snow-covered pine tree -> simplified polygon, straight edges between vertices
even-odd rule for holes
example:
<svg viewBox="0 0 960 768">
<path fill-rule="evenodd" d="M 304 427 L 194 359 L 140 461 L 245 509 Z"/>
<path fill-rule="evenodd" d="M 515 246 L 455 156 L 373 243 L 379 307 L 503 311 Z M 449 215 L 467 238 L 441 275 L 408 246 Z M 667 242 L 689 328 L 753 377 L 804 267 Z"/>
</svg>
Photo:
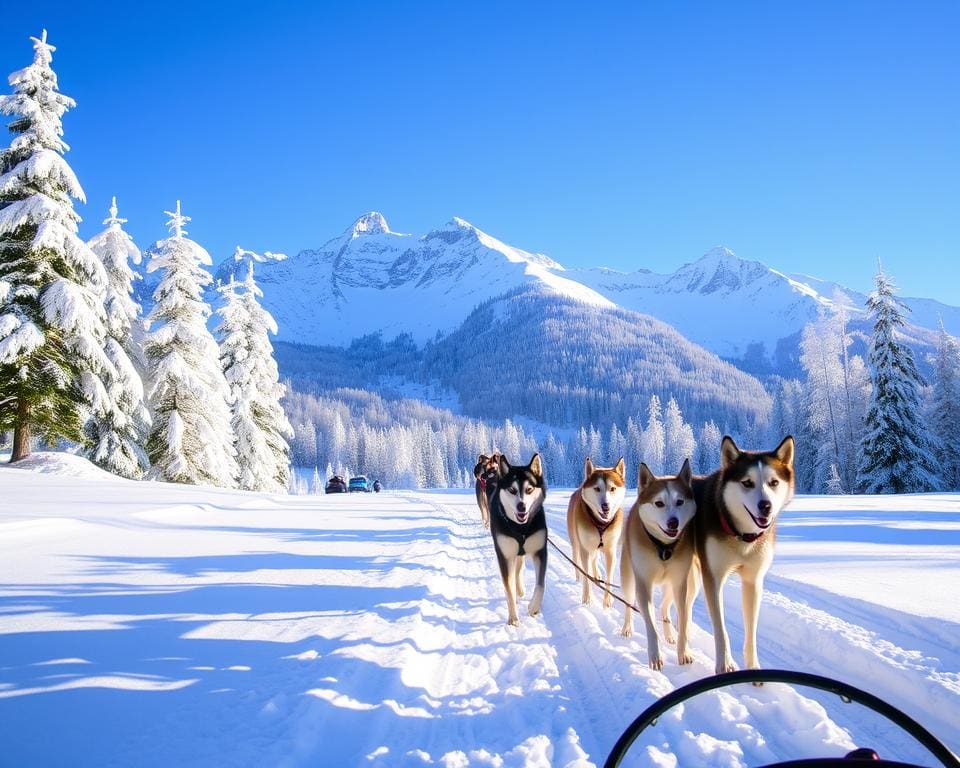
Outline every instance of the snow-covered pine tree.
<svg viewBox="0 0 960 768">
<path fill-rule="evenodd" d="M 867 493 L 898 493 L 931 491 L 938 487 L 937 467 L 931 451 L 930 435 L 922 419 L 919 396 L 923 381 L 916 368 L 911 349 L 896 339 L 897 330 L 905 325 L 904 311 L 910 310 L 895 297 L 895 285 L 880 267 L 875 279 L 876 289 L 868 296 L 867 307 L 874 319 L 870 358 L 873 382 L 873 390 L 867 413 L 858 472 L 858 481 L 861 491 Z"/>
<path fill-rule="evenodd" d="M 643 432 L 641 459 L 656 475 L 664 472 L 665 449 L 666 450 L 664 429 L 660 399 L 657 395 L 652 395 L 648 405 L 648 416 L 647 425 Z"/>
<path fill-rule="evenodd" d="M 100 375 L 112 365 L 100 347 L 105 334 L 103 309 L 98 294 L 107 282 L 102 263 L 77 235 L 78 217 L 71 199 L 86 200 L 82 188 L 62 155 L 70 148 L 62 139 L 62 115 L 76 103 L 58 91 L 57 77 L 51 66 L 53 50 L 45 29 L 40 39 L 34 37 L 34 63 L 10 75 L 13 94 L 0 96 L 0 113 L 15 117 L 8 127 L 14 137 L 8 149 L 0 151 L 0 431 L 13 429 L 12 462 L 29 454 L 33 434 L 48 440 L 62 437 L 81 442 L 85 413 L 102 409 L 107 397 Z"/>
<path fill-rule="evenodd" d="M 219 363 L 219 350 L 205 323 L 212 312 L 202 296 L 202 289 L 213 280 L 203 266 L 213 263 L 210 256 L 199 244 L 185 237 L 183 226 L 190 219 L 182 214 L 178 200 L 176 210 L 168 213 L 171 236 L 154 244 L 148 252 L 147 272 L 163 271 L 153 295 L 155 305 L 147 319 L 145 352 L 148 368 L 148 402 L 154 419 L 146 449 L 152 465 L 147 477 L 174 482 L 233 487 L 237 473 L 233 435 L 228 404 L 229 390 Z"/>
<path fill-rule="evenodd" d="M 288 483 L 290 456 L 289 439 L 293 439 L 293 431 L 280 403 L 286 389 L 279 381 L 279 375 L 268 333 L 277 333 L 277 326 L 271 315 L 260 305 L 258 298 L 264 294 L 255 283 L 252 260 L 246 278 L 242 283 L 231 281 L 218 289 L 223 297 L 223 305 L 216 311 L 222 320 L 216 331 L 220 340 L 220 360 L 222 369 L 230 390 L 231 423 L 235 439 L 238 488 L 283 493 Z"/>
<path fill-rule="evenodd" d="M 151 420 L 144 401 L 144 390 L 141 375 L 134 361 L 140 359 L 141 353 L 134 339 L 134 330 L 140 326 L 140 308 L 131 297 L 135 275 L 129 263 L 140 264 L 141 254 L 131 238 L 121 227 L 126 220 L 118 217 L 115 196 L 111 204 L 109 217 L 102 222 L 108 227 L 86 243 L 103 263 L 107 276 L 107 284 L 102 298 L 106 317 L 106 337 L 103 349 L 113 364 L 115 374 L 106 372 L 103 381 L 109 400 L 106 408 L 91 415 L 84 428 L 88 439 L 85 456 L 108 471 L 129 478 L 141 478 L 149 467 L 149 461 L 143 446 L 149 432 Z"/>
<path fill-rule="evenodd" d="M 937 452 L 944 490 L 960 491 L 960 341 L 948 334 L 941 321 L 938 347 L 934 360 L 930 420 L 934 440 L 938 448 Z"/>
</svg>

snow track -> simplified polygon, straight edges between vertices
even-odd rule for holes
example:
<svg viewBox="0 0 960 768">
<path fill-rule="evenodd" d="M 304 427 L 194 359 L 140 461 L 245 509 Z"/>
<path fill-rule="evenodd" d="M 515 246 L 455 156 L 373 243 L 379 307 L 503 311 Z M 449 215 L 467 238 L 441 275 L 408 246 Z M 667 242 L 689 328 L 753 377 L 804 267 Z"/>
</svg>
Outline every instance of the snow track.
<svg viewBox="0 0 960 768">
<path fill-rule="evenodd" d="M 621 638 L 622 606 L 604 610 L 599 589 L 584 607 L 570 565 L 550 549 L 543 615 L 530 618 L 522 598 L 520 627 L 507 627 L 505 602 L 490 539 L 469 492 L 432 492 L 291 498 L 0 469 L 0 563 L 0 765 L 281 766 L 588 766 L 601 764 L 621 730 L 645 707 L 673 688 L 713 673 L 713 643 L 702 597 L 695 608 L 691 665 L 679 667 L 671 645 L 662 672 L 649 670 L 643 632 Z M 761 663 L 833 676 L 875 693 L 915 716 L 956 750 L 960 703 L 958 624 L 911 614 L 778 575 L 776 561 L 760 618 Z M 634 766 L 755 765 L 787 757 L 838 755 L 854 743 L 872 744 L 890 758 L 931 761 L 869 714 L 826 694 L 770 685 L 710 693 L 663 716 L 630 753 Z M 552 538 L 566 548 L 565 492 L 553 491 L 547 507 Z M 727 621 L 735 650 L 742 644 L 738 585 L 727 596 Z M 524 581 L 532 592 L 533 572 L 528 566 Z"/>
</svg>

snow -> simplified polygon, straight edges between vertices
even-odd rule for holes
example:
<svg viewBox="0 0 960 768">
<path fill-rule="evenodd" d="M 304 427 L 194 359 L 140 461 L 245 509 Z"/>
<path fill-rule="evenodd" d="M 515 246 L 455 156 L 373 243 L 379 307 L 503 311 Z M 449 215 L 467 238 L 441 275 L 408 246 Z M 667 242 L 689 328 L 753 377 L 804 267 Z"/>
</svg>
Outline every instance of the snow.
<svg viewBox="0 0 960 768">
<path fill-rule="evenodd" d="M 670 649 L 663 673 L 648 669 L 643 637 L 618 637 L 621 611 L 581 605 L 570 567 L 551 550 L 543 615 L 509 628 L 489 535 L 481 526 L 471 490 L 292 497 L 113 478 L 74 455 L 39 454 L 0 471 L 0 734 L 9 765 L 70 765 L 600 766 L 619 733 L 644 707 L 673 688 L 712 673 L 712 642 L 702 597 L 694 609 L 693 665 L 679 668 Z M 959 589 L 960 495 L 931 494 L 897 497 L 798 497 L 784 515 L 762 610 L 759 636 L 761 663 L 835 676 L 880 696 L 915 717 L 953 749 L 960 749 Z M 779 759 L 839 755 L 855 744 L 871 745 L 889 759 L 929 761 L 918 747 L 865 711 L 823 693 L 771 685 L 713 692 L 665 715 L 634 747 L 641 765 L 759 765 Z M 564 547 L 567 492 L 552 489 L 547 499 L 551 535 Z M 728 626 L 736 649 L 743 639 L 735 578 L 726 596 Z"/>
</svg>

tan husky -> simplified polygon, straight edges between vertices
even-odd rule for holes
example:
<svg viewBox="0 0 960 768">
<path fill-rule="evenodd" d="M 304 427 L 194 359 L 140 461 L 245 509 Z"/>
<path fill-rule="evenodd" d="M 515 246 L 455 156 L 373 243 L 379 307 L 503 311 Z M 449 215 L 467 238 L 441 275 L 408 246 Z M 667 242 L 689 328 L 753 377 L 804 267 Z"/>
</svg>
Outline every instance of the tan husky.
<svg viewBox="0 0 960 768">
<path fill-rule="evenodd" d="M 744 658 L 747 668 L 758 668 L 757 629 L 764 577 L 773 561 L 777 516 L 794 495 L 794 439 L 788 435 L 774 451 L 762 452 L 741 451 L 728 435 L 721 442 L 721 468 L 707 477 L 695 477 L 693 485 L 698 509 L 696 534 L 697 553 L 702 571 L 704 590 L 713 627 L 717 673 L 736 670 L 723 617 L 723 584 L 734 570 L 740 575 L 744 622 Z"/>
<path fill-rule="evenodd" d="M 628 515 L 621 556 L 621 581 L 625 600 L 639 609 L 646 627 L 649 667 L 660 670 L 663 665 L 653 613 L 653 591 L 656 584 L 664 583 L 663 614 L 665 640 L 672 643 L 674 639 L 668 613 L 671 601 L 676 598 L 678 613 L 679 637 L 677 641 L 678 664 L 687 664 L 693 660 L 688 650 L 688 630 L 691 620 L 693 598 L 696 592 L 695 546 L 693 524 L 696 510 L 689 459 L 685 461 L 677 476 L 656 477 L 644 463 L 639 466 L 639 495 Z M 632 609 L 626 606 L 622 634 L 628 638 L 633 632 Z"/>
<path fill-rule="evenodd" d="M 583 484 L 572 495 L 568 505 L 567 522 L 574 563 L 586 572 L 598 579 L 598 556 L 601 552 L 604 558 L 606 582 L 604 607 L 609 608 L 612 604 L 610 581 L 612 577 L 614 556 L 620 541 L 623 525 L 623 504 L 626 493 L 623 457 L 614 468 L 595 467 L 589 457 L 585 460 Z M 590 604 L 591 581 L 575 570 L 576 579 L 583 582 L 582 604 Z"/>
</svg>

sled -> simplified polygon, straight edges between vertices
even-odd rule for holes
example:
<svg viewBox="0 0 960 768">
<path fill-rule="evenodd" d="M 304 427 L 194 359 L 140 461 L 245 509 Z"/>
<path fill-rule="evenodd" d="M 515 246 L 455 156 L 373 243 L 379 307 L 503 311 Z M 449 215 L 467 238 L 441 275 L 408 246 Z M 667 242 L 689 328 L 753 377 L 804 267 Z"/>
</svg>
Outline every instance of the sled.
<svg viewBox="0 0 960 768">
<path fill-rule="evenodd" d="M 675 706 L 708 691 L 744 683 L 760 684 L 774 682 L 819 689 L 837 694 L 844 703 L 857 702 L 878 713 L 911 735 L 947 768 L 960 768 L 960 760 L 942 743 L 921 725 L 901 711 L 873 695 L 841 682 L 822 676 L 786 670 L 758 669 L 719 674 L 699 680 L 675 690 L 660 699 L 639 715 L 620 736 L 604 764 L 604 768 L 617 768 L 638 736 L 647 728 L 656 725 L 658 718 Z M 874 768 L 922 768 L 914 764 L 885 760 L 870 748 L 860 748 L 844 757 L 836 757 L 790 760 L 767 765 L 762 768 L 852 768 L 859 766 Z"/>
</svg>

